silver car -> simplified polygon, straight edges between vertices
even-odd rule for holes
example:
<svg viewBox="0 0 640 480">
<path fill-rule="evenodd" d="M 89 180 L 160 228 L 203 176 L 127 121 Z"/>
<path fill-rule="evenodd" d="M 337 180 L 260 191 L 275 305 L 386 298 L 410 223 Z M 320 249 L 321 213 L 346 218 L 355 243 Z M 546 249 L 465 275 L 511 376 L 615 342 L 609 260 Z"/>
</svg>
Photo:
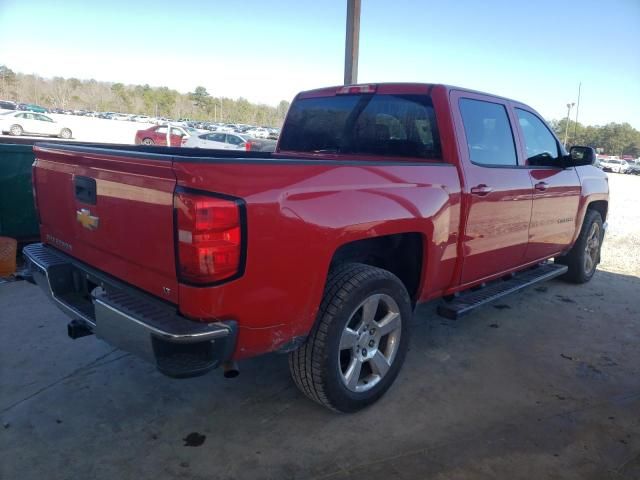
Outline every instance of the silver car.
<svg viewBox="0 0 640 480">
<path fill-rule="evenodd" d="M 251 140 L 249 136 L 234 133 L 220 132 L 210 132 L 190 136 L 183 145 L 183 147 L 217 149 L 242 150 L 248 150 L 247 143 Z"/>
</svg>

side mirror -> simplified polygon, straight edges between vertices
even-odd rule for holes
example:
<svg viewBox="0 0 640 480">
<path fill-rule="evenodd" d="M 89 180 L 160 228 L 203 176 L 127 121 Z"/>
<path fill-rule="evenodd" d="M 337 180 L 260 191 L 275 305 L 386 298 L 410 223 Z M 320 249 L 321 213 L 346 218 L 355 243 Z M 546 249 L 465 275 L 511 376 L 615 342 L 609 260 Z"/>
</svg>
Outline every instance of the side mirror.
<svg viewBox="0 0 640 480">
<path fill-rule="evenodd" d="M 565 165 L 568 167 L 582 166 L 587 165 L 594 165 L 596 158 L 596 154 L 595 150 L 591 147 L 581 146 L 573 146 L 570 148 L 570 152 L 566 159 Z"/>
</svg>

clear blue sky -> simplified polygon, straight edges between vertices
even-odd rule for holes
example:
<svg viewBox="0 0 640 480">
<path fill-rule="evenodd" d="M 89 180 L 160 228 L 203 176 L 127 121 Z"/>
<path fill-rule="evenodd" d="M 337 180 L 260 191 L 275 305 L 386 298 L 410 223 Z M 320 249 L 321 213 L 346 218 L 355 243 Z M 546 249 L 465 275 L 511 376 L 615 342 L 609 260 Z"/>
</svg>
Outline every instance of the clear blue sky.
<svg viewBox="0 0 640 480">
<path fill-rule="evenodd" d="M 166 85 L 184 92 L 203 84 L 211 94 L 245 98 L 271 104 L 290 98 L 299 90 L 342 83 L 346 0 L 195 1 L 127 0 L 96 1 L 0 0 L 0 62 L 19 72 L 129 83 L 148 83 L 155 86 Z M 576 101 L 578 82 L 582 81 L 580 120 L 591 125 L 625 121 L 640 129 L 640 0 L 504 0 L 421 1 L 417 0 L 362 0 L 359 82 L 399 81 L 442 82 L 500 94 L 528 103 L 549 119 L 565 117 L 567 102 Z"/>
</svg>

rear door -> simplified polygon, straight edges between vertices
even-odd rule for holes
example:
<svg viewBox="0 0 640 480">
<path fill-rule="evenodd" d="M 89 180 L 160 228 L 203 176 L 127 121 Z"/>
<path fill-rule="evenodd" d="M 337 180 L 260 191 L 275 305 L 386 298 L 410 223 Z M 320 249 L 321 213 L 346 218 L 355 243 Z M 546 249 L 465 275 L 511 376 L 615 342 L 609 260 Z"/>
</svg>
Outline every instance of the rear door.
<svg viewBox="0 0 640 480">
<path fill-rule="evenodd" d="M 529 224 L 532 206 L 532 187 L 529 171 L 523 167 L 517 148 L 517 133 L 506 101 L 498 98 L 462 91 L 453 91 L 450 96 L 464 173 L 463 195 L 467 211 L 465 233 L 462 239 L 463 251 L 463 267 L 461 283 L 467 284 L 485 279 L 490 276 L 509 271 L 522 265 L 527 246 Z"/>
<path fill-rule="evenodd" d="M 39 125 L 39 129 L 41 133 L 46 134 L 52 135 L 56 135 L 60 133 L 58 129 L 59 125 L 55 123 L 52 119 L 44 115 L 40 114 L 34 114 L 34 116 Z"/>
<path fill-rule="evenodd" d="M 182 142 L 182 138 L 190 136 L 183 130 L 172 126 L 170 136 L 170 140 L 171 146 L 181 146 Z"/>
<path fill-rule="evenodd" d="M 563 168 L 562 163 L 563 152 L 558 141 L 544 122 L 535 112 L 522 105 L 516 105 L 514 111 L 520 132 L 521 149 L 526 159 L 528 170 L 533 186 L 533 201 L 529 239 L 525 260 L 532 261 L 553 256 L 567 247 L 573 239 L 576 228 L 581 228 L 576 222 L 581 192 L 580 181 L 575 168 Z"/>
<path fill-rule="evenodd" d="M 230 146 L 226 142 L 226 134 L 222 132 L 217 132 L 215 133 L 211 133 L 206 136 L 206 144 L 207 148 L 216 149 L 226 149 Z"/>
<path fill-rule="evenodd" d="M 226 136 L 226 140 L 227 148 L 230 149 L 236 150 L 240 149 L 244 150 L 245 148 L 245 140 L 244 140 L 240 137 L 236 135 L 231 134 L 227 134 Z"/>
</svg>

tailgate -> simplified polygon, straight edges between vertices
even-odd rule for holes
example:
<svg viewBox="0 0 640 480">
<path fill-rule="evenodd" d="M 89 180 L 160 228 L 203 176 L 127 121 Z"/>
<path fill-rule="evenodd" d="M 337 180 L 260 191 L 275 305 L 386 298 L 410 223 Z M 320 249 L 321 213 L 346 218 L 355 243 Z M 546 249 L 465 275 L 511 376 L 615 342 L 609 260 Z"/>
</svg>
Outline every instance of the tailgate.
<svg viewBox="0 0 640 480">
<path fill-rule="evenodd" d="M 34 180 L 43 241 L 97 269 L 173 303 L 178 303 L 174 245 L 173 210 L 173 192 L 176 183 L 170 156 L 148 154 L 135 152 L 118 152 L 114 150 L 64 146 L 35 146 Z"/>
</svg>

